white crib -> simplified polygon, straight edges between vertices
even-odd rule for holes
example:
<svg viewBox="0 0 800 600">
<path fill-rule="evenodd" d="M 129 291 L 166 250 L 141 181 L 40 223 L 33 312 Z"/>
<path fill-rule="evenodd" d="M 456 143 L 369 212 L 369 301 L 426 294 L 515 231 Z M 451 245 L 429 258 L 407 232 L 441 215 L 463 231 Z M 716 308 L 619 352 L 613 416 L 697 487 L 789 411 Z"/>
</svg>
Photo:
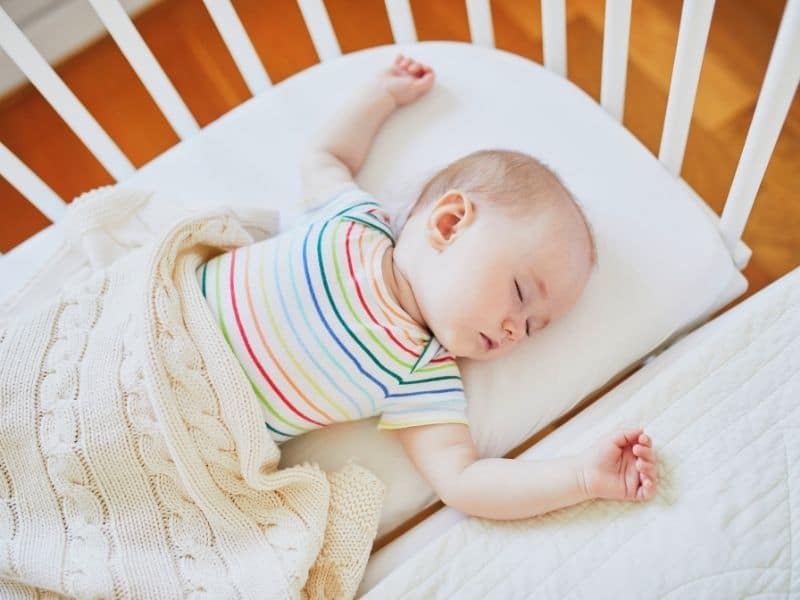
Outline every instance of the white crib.
<svg viewBox="0 0 800 600">
<path fill-rule="evenodd" d="M 740 239 L 800 78 L 800 0 L 788 0 L 742 153 L 720 218 L 679 178 L 714 4 L 714 0 L 684 0 L 663 132 L 657 159 L 647 156 L 622 125 L 632 0 L 606 0 L 600 104 L 606 113 L 587 112 L 587 96 L 566 89 L 566 0 L 541 0 L 545 72 L 524 60 L 495 50 L 489 0 L 466 0 L 473 47 L 451 42 L 418 42 L 408 0 L 386 0 L 386 8 L 397 47 L 381 47 L 343 56 L 322 0 L 297 0 L 308 30 L 322 63 L 274 87 L 229 0 L 203 0 L 254 98 L 201 130 L 117 0 L 88 0 L 182 142 L 137 172 L 131 163 L 0 7 L 0 45 L 119 184 L 148 187 L 187 204 L 199 195 L 203 200 L 223 202 L 230 197 L 272 202 L 291 215 L 295 209 L 273 199 L 297 197 L 296 181 L 279 180 L 253 156 L 264 150 L 269 160 L 288 162 L 278 151 L 259 149 L 252 125 L 270 126 L 290 157 L 296 155 L 301 140 L 320 120 L 315 99 L 302 96 L 304 92 L 358 79 L 356 74 L 382 64 L 399 49 L 430 63 L 456 65 L 467 57 L 494 71 L 492 82 L 512 88 L 525 100 L 534 96 L 534 86 L 546 87 L 542 108 L 556 108 L 555 98 L 564 93 L 564 111 L 574 110 L 580 125 L 599 128 L 603 141 L 616 140 L 614 150 L 649 177 L 668 187 L 655 214 L 666 229 L 683 227 L 678 216 L 702 214 L 687 231 L 689 250 L 681 255 L 679 234 L 663 241 L 665 247 L 688 263 L 694 252 L 706 251 L 711 258 L 680 284 L 689 289 L 726 260 L 734 271 L 742 271 L 750 258 L 750 250 Z M 387 445 L 370 459 L 368 448 L 380 445 L 373 427 L 359 423 L 321 431 L 285 445 L 287 465 L 313 458 L 327 469 L 355 455 L 380 474 L 393 472 L 388 493 L 406 493 L 404 500 L 391 502 L 379 533 L 379 551 L 369 566 L 362 591 L 366 591 L 430 539 L 457 520 L 452 512 L 400 536 L 436 499 L 398 454 L 396 445 Z M 579 384 L 566 390 L 546 389 L 560 399 L 547 412 L 513 414 L 528 423 L 516 428 L 508 426 L 501 439 L 492 438 L 487 408 L 478 408 L 488 423 L 476 440 L 487 454 L 502 455 L 522 446 L 548 424 L 584 408 L 608 382 L 614 383 L 701 325 L 709 316 L 745 291 L 746 283 L 738 272 L 709 283 L 709 289 L 682 313 L 666 302 L 660 309 L 669 315 L 604 362 L 587 352 L 584 360 L 598 365 Z M 54 224 L 0 258 L 0 272 L 7 284 L 0 302 L 26 283 L 30 274 L 45 267 L 64 237 L 57 225 L 67 205 L 30 169 L 0 143 L 0 173 Z M 367 164 L 358 181 L 368 190 L 385 190 L 400 185 L 386 163 Z M 578 185 L 578 197 L 589 193 L 590 175 L 568 167 L 569 147 L 532 146 L 553 153 L 550 157 Z M 465 369 L 465 386 L 486 397 L 502 388 L 488 374 L 473 367 Z M 568 338 L 602 312 L 585 312 L 541 343 Z M 378 141 L 373 152 L 390 156 L 393 142 L 401 146 L 404 132 L 397 125 Z M 448 98 L 444 95 L 413 113 L 419 123 L 447 110 Z M 490 130 L 503 120 L 488 121 L 474 138 L 455 135 L 455 143 L 494 139 Z M 673 215 L 665 208 L 671 195 L 684 197 L 682 208 Z M 481 120 L 482 107 L 476 103 L 457 116 Z M 457 122 L 451 121 L 422 138 L 429 143 Z M 415 167 L 435 159 L 436 153 L 421 151 Z M 453 74 L 453 89 L 467 89 L 469 83 Z M 522 373 L 520 362 L 504 365 L 505 373 Z M 483 102 L 490 102 L 496 88 L 475 94 Z M 629 190 L 633 194 L 657 185 L 651 180 Z M 523 357 L 545 359 L 542 348 Z M 219 166 L 220 175 L 194 172 Z M 678 265 L 665 269 L 678 282 Z M 331 440 L 342 442 L 337 450 L 329 451 Z M 553 351 L 553 362 L 568 357 Z M 599 203 L 589 214 L 604 210 Z M 634 268 L 616 275 L 638 273 Z M 592 150 L 603 152 L 600 141 Z M 519 139 L 509 133 L 509 144 Z M 516 115 L 521 106 L 510 105 Z M 265 188 L 273 197 L 264 199 Z M 57 289 L 57 277 L 49 289 Z"/>
</svg>

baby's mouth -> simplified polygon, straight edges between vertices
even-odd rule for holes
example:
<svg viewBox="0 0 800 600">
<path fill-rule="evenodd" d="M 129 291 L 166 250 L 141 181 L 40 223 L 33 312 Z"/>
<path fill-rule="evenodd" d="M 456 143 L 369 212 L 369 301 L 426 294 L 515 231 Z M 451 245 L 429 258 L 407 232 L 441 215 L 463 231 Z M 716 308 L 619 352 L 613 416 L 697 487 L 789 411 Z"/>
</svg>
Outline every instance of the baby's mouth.
<svg viewBox="0 0 800 600">
<path fill-rule="evenodd" d="M 491 350 L 497 347 L 499 345 L 491 338 L 490 338 L 481 332 L 480 336 L 482 336 L 484 342 L 484 346 L 487 351 Z"/>
</svg>

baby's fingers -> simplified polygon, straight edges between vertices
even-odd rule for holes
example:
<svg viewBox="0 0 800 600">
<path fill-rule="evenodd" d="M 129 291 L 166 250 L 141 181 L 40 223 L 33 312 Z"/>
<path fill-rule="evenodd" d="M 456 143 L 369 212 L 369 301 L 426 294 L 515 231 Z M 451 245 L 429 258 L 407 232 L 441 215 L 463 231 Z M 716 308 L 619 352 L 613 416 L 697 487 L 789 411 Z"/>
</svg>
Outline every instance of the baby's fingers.
<svg viewBox="0 0 800 600">
<path fill-rule="evenodd" d="M 634 455 L 648 461 L 653 462 L 655 459 L 655 454 L 652 448 L 638 444 L 635 444 L 632 449 Z"/>
<path fill-rule="evenodd" d="M 656 487 L 654 481 L 648 478 L 643 477 L 642 482 L 637 491 L 636 496 L 638 500 L 642 501 L 646 501 L 651 499 L 655 494 L 655 489 Z"/>
<path fill-rule="evenodd" d="M 635 444 L 642 429 L 633 429 L 631 430 L 619 430 L 613 434 L 612 441 L 620 448 L 624 448 L 630 444 Z"/>
<path fill-rule="evenodd" d="M 415 76 L 420 77 L 431 72 L 433 70 L 422 63 L 415 61 L 411 58 L 405 57 L 399 53 L 395 60 L 395 65 L 405 71 Z"/>
<path fill-rule="evenodd" d="M 423 92 L 428 90 L 432 87 L 434 78 L 434 74 L 432 72 L 428 72 L 421 77 L 415 80 L 414 84 L 419 90 Z"/>
<path fill-rule="evenodd" d="M 416 75 L 421 75 L 425 73 L 429 70 L 426 66 L 420 63 L 415 62 L 411 61 L 413 62 L 408 66 L 408 71 Z"/>
<path fill-rule="evenodd" d="M 656 467 L 654 463 L 650 462 L 643 461 L 642 459 L 637 459 L 636 464 L 636 468 L 638 472 L 642 475 L 650 478 L 655 480 L 656 474 Z"/>
</svg>

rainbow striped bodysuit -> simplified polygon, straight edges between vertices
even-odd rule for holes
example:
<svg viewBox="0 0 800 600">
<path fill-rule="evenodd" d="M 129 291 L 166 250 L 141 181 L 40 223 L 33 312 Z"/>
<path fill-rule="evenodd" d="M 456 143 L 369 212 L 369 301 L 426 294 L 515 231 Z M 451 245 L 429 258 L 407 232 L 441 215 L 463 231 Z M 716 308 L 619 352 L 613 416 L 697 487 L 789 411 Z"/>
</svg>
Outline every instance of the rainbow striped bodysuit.
<svg viewBox="0 0 800 600">
<path fill-rule="evenodd" d="M 217 256 L 198 269 L 198 278 L 204 295 L 228 345 L 238 359 L 263 408 L 266 427 L 278 444 L 298 435 L 333 423 L 380 415 L 378 429 L 395 429 L 418 425 L 449 422 L 467 424 L 465 394 L 455 357 L 444 349 L 428 329 L 418 326 L 390 296 L 381 268 L 383 255 L 395 241 L 387 212 L 367 193 L 352 182 L 341 189 L 311 217 L 274 237 Z"/>
</svg>

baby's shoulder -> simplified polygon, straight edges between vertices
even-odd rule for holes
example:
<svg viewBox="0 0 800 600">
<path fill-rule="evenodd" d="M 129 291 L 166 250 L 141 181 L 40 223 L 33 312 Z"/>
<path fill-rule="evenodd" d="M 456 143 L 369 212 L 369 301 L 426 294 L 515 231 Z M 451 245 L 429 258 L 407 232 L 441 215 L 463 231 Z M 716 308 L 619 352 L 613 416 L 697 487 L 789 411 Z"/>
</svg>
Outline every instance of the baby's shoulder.
<svg viewBox="0 0 800 600">
<path fill-rule="evenodd" d="M 391 224 L 391 218 L 388 212 L 376 199 L 374 195 L 360 187 L 354 182 L 347 182 L 331 194 L 329 198 L 318 208 L 307 213 L 317 219 L 328 220 L 337 218 L 352 217 L 375 216 L 387 224 Z"/>
<path fill-rule="evenodd" d="M 334 221 L 351 224 L 350 229 L 362 227 L 366 228 L 364 234 L 378 233 L 390 238 L 394 243 L 395 237 L 390 214 L 371 194 L 356 186 L 352 186 L 342 191 L 340 196 L 332 198 L 330 202 L 319 216 L 320 221 Z"/>
</svg>

